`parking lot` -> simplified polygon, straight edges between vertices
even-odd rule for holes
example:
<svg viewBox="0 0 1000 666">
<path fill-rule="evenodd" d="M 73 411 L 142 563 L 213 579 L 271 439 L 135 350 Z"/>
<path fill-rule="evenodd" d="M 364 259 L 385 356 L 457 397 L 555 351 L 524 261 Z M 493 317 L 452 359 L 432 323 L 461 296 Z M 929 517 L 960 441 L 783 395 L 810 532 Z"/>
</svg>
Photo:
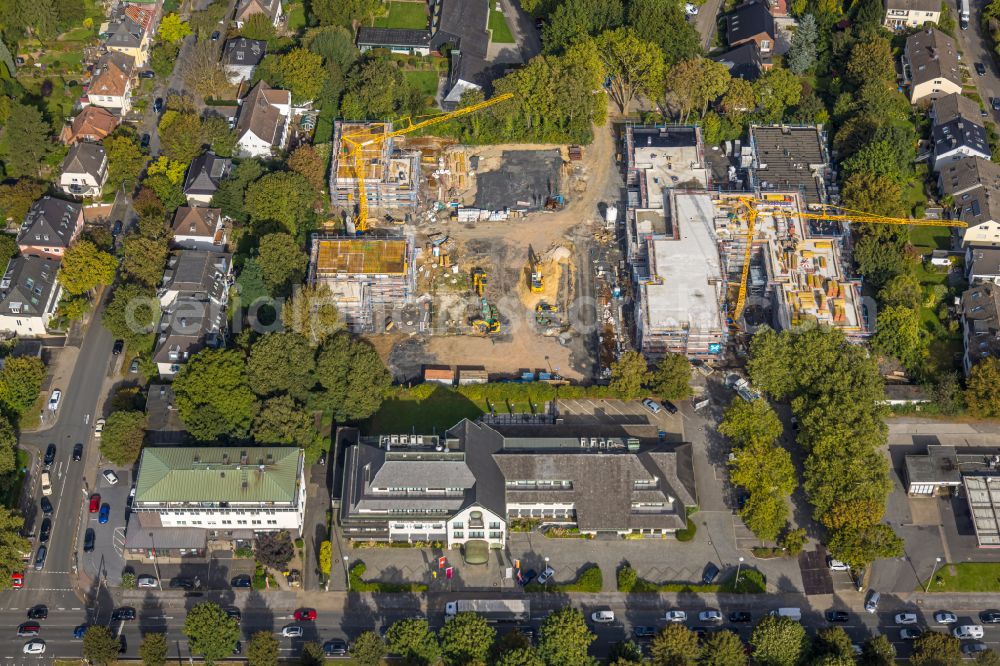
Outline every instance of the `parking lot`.
<svg viewBox="0 0 1000 666">
<path fill-rule="evenodd" d="M 662 432 L 664 441 L 673 442 L 685 442 L 683 417 L 680 412 L 672 415 L 662 408 L 659 413 L 653 414 L 638 401 L 626 401 L 611 399 L 560 399 L 557 404 L 558 413 L 564 424 L 577 427 L 586 426 L 589 431 L 598 430 L 616 431 L 623 434 L 644 439 L 657 439 Z"/>
<path fill-rule="evenodd" d="M 90 489 L 90 493 L 81 497 L 84 507 L 77 544 L 78 562 L 83 572 L 96 580 L 106 577 L 107 585 L 120 585 L 121 576 L 125 563 L 122 554 L 127 517 L 127 501 L 130 490 L 135 481 L 131 471 L 104 466 L 99 470 L 112 469 L 118 477 L 118 483 L 112 485 L 98 472 L 96 487 Z M 95 492 L 100 494 L 100 504 L 108 504 L 110 508 L 109 519 L 105 524 L 99 524 L 99 513 L 89 513 L 90 496 Z M 94 550 L 88 553 L 83 551 L 85 535 L 87 529 L 93 529 L 95 535 Z"/>
</svg>

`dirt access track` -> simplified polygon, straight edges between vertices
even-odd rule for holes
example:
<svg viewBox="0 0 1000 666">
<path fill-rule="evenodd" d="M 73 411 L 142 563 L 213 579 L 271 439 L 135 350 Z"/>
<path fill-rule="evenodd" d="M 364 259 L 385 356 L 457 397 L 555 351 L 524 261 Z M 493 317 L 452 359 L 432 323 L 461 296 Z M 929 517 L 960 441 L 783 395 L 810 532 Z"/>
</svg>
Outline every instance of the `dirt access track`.
<svg viewBox="0 0 1000 666">
<path fill-rule="evenodd" d="M 472 225 L 449 220 L 417 228 L 418 246 L 428 233 L 441 232 L 455 241 L 461 261 L 461 247 L 491 247 L 494 261 L 503 263 L 492 271 L 489 292 L 504 322 L 504 334 L 495 338 L 456 335 L 380 340 L 375 342 L 399 380 L 419 378 L 421 365 L 484 366 L 489 373 L 515 373 L 521 370 L 552 370 L 573 381 L 592 380 L 595 371 L 596 337 L 594 302 L 594 271 L 590 260 L 595 234 L 602 225 L 602 204 L 618 202 L 622 185 L 615 161 L 614 126 L 610 123 L 594 129 L 594 143 L 584 147 L 583 159 L 571 164 L 580 177 L 563 179 L 563 191 L 568 203 L 562 210 L 531 213 L 507 222 L 482 222 Z M 536 330 L 532 299 L 525 299 L 519 287 L 524 278 L 529 246 L 540 256 L 560 247 L 568 249 L 571 255 L 550 278 L 554 281 L 565 280 L 573 297 L 568 309 L 572 337 L 564 344 L 556 337 L 545 337 Z M 491 158 L 500 156 L 506 150 L 565 150 L 564 146 L 521 144 L 469 148 L 469 153 Z"/>
</svg>

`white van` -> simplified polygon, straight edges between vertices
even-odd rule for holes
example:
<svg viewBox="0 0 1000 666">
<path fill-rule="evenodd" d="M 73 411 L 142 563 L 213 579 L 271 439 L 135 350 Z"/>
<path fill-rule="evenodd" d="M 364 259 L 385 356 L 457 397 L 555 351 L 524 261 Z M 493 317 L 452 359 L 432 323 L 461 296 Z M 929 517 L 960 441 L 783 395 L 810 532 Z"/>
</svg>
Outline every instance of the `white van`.
<svg viewBox="0 0 1000 666">
<path fill-rule="evenodd" d="M 50 477 L 49 472 L 43 472 L 41 476 L 41 490 L 43 495 L 48 496 L 52 494 L 52 490 Z"/>
<path fill-rule="evenodd" d="M 983 638 L 984 632 L 983 626 L 979 625 L 963 625 L 953 629 L 953 634 L 956 638 L 963 639 L 979 639 Z"/>
<path fill-rule="evenodd" d="M 770 613 L 772 616 L 785 617 L 797 622 L 801 621 L 802 614 L 800 608 L 789 607 L 787 608 L 778 608 Z"/>
</svg>

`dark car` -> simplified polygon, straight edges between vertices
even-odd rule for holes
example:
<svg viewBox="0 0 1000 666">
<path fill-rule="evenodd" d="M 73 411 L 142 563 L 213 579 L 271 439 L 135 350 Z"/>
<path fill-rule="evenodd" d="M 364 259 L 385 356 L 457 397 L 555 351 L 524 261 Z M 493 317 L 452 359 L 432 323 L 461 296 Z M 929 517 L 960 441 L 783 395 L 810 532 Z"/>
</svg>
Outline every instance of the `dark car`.
<svg viewBox="0 0 1000 666">
<path fill-rule="evenodd" d="M 89 625 L 85 624 L 81 624 L 74 628 L 73 637 L 76 639 L 82 639 L 87 631 Z"/>
<path fill-rule="evenodd" d="M 729 614 L 729 621 L 732 623 L 749 623 L 751 620 L 751 613 L 747 611 L 734 611 Z"/>
<path fill-rule="evenodd" d="M 990 98 L 991 107 L 995 110 L 1000 111 L 1000 98 L 995 97 L 991 97 L 993 98 Z"/>
<path fill-rule="evenodd" d="M 979 613 L 979 617 L 982 623 L 987 624 L 995 624 L 1000 623 L 1000 610 L 990 609 L 991 610 L 986 610 Z"/>
<path fill-rule="evenodd" d="M 53 443 L 48 445 L 43 460 L 45 465 L 47 466 L 51 465 L 54 461 L 56 456 L 57 449 L 56 445 Z"/>
<path fill-rule="evenodd" d="M 529 570 L 521 575 L 518 581 L 521 585 L 526 585 L 534 580 L 537 576 L 537 572 L 533 569 L 529 569 Z"/>
<path fill-rule="evenodd" d="M 144 78 L 149 79 L 155 78 L 155 72 L 151 70 L 145 70 L 140 73 L 140 78 Z"/>
<path fill-rule="evenodd" d="M 140 143 L 141 148 L 148 148 L 150 143 L 151 138 L 148 133 L 144 133 L 141 138 Z"/>
<path fill-rule="evenodd" d="M 848 612 L 840 610 L 827 610 L 825 616 L 827 621 L 833 623 L 841 623 L 849 621 L 849 616 Z"/>
<path fill-rule="evenodd" d="M 656 628 L 652 626 L 635 626 L 633 629 L 634 636 L 638 639 L 643 639 L 652 638 L 656 633 Z"/>
<path fill-rule="evenodd" d="M 48 611 L 47 606 L 40 604 L 28 609 L 27 614 L 28 619 L 46 619 L 48 615 Z"/>
<path fill-rule="evenodd" d="M 44 544 L 49 540 L 51 533 L 51 527 L 52 523 L 50 518 L 45 518 L 41 524 L 39 534 L 39 542 Z"/>
<path fill-rule="evenodd" d="M 719 574 L 720 572 L 719 568 L 711 562 L 705 568 L 703 573 L 702 582 L 707 585 L 713 583 Z"/>
<path fill-rule="evenodd" d="M 194 588 L 194 583 L 192 579 L 184 577 L 174 577 L 169 582 L 169 587 L 173 589 L 182 589 L 189 590 Z"/>
<path fill-rule="evenodd" d="M 979 76 L 983 76 L 986 72 L 986 68 L 984 64 L 980 62 L 974 63 L 974 68 L 976 72 Z"/>
<path fill-rule="evenodd" d="M 238 640 L 235 644 L 234 647 L 233 652 L 233 656 L 237 656 L 242 654 L 242 642 Z"/>
<path fill-rule="evenodd" d="M 85 533 L 84 544 L 84 552 L 93 552 L 95 545 L 95 533 L 92 528 L 88 528 Z"/>
<path fill-rule="evenodd" d="M 121 607 L 114 609 L 111 615 L 112 621 L 117 621 L 134 620 L 136 617 L 136 612 L 134 608 L 125 606 L 127 607 Z"/>
<path fill-rule="evenodd" d="M 673 403 L 668 400 L 662 400 L 661 403 L 663 407 L 667 412 L 671 414 L 675 414 L 678 412 L 678 408 Z"/>
<path fill-rule="evenodd" d="M 124 341 L 120 339 L 116 339 L 114 343 L 112 351 L 112 355 L 120 355 L 124 348 Z"/>
<path fill-rule="evenodd" d="M 214 31 L 211 35 L 211 41 L 217 41 L 220 37 L 220 32 L 218 31 Z"/>
<path fill-rule="evenodd" d="M 240 609 L 235 607 L 228 607 L 224 610 L 228 617 L 233 618 L 240 624 L 242 618 Z"/>
<path fill-rule="evenodd" d="M 112 235 L 117 236 L 121 233 L 123 228 L 123 224 L 122 220 L 116 220 L 112 228 Z M 142 145 L 145 147 L 148 145 L 148 139 L 149 135 L 145 133 L 146 143 Z"/>
<path fill-rule="evenodd" d="M 163 98 L 156 98 L 153 105 L 153 109 L 155 113 L 162 113 L 164 106 L 164 102 Z"/>
<path fill-rule="evenodd" d="M 43 570 L 47 555 L 47 546 L 43 545 L 37 549 L 34 564 L 34 568 L 37 570 Z"/>
<path fill-rule="evenodd" d="M 331 639 L 323 644 L 323 648 L 324 652 L 327 657 L 346 657 L 348 654 L 348 646 L 347 642 L 341 639 Z"/>
<path fill-rule="evenodd" d="M 43 496 L 40 501 L 40 505 L 43 515 L 49 516 L 53 514 L 54 510 L 53 506 L 51 502 L 48 497 Z"/>
<path fill-rule="evenodd" d="M 250 576 L 245 574 L 236 576 L 231 579 L 231 587 L 238 588 L 250 588 L 252 585 L 252 580 Z"/>
<path fill-rule="evenodd" d="M 33 637 L 38 635 L 41 627 L 38 622 L 25 622 L 18 626 L 17 637 Z"/>
<path fill-rule="evenodd" d="M 83 452 L 84 445 L 82 443 L 78 443 L 74 445 L 72 456 L 72 461 L 81 461 Z"/>
</svg>

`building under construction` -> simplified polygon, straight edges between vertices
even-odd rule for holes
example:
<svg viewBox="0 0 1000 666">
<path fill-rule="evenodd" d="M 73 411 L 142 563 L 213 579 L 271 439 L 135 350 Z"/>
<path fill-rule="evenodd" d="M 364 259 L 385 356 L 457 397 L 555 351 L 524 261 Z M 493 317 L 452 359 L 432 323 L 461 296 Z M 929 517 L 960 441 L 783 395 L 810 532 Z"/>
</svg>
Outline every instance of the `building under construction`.
<svg viewBox="0 0 1000 666">
<path fill-rule="evenodd" d="M 325 285 L 331 290 L 334 302 L 350 331 L 357 333 L 382 332 L 386 318 L 396 309 L 412 301 L 415 286 L 414 265 L 414 244 L 411 237 L 382 238 L 326 236 L 317 234 L 312 237 L 309 270 L 309 284 L 313 286 Z"/>
<path fill-rule="evenodd" d="M 370 211 L 375 215 L 391 210 L 417 207 L 420 185 L 420 151 L 404 151 L 396 147 L 392 138 L 385 139 L 362 148 L 362 163 L 364 170 L 364 178 Z M 330 175 L 331 203 L 352 212 L 358 201 L 358 182 L 354 160 L 343 151 L 342 136 L 368 131 L 373 137 L 383 137 L 393 130 L 391 123 L 355 123 L 336 121 L 334 132 L 334 150 Z"/>
</svg>

